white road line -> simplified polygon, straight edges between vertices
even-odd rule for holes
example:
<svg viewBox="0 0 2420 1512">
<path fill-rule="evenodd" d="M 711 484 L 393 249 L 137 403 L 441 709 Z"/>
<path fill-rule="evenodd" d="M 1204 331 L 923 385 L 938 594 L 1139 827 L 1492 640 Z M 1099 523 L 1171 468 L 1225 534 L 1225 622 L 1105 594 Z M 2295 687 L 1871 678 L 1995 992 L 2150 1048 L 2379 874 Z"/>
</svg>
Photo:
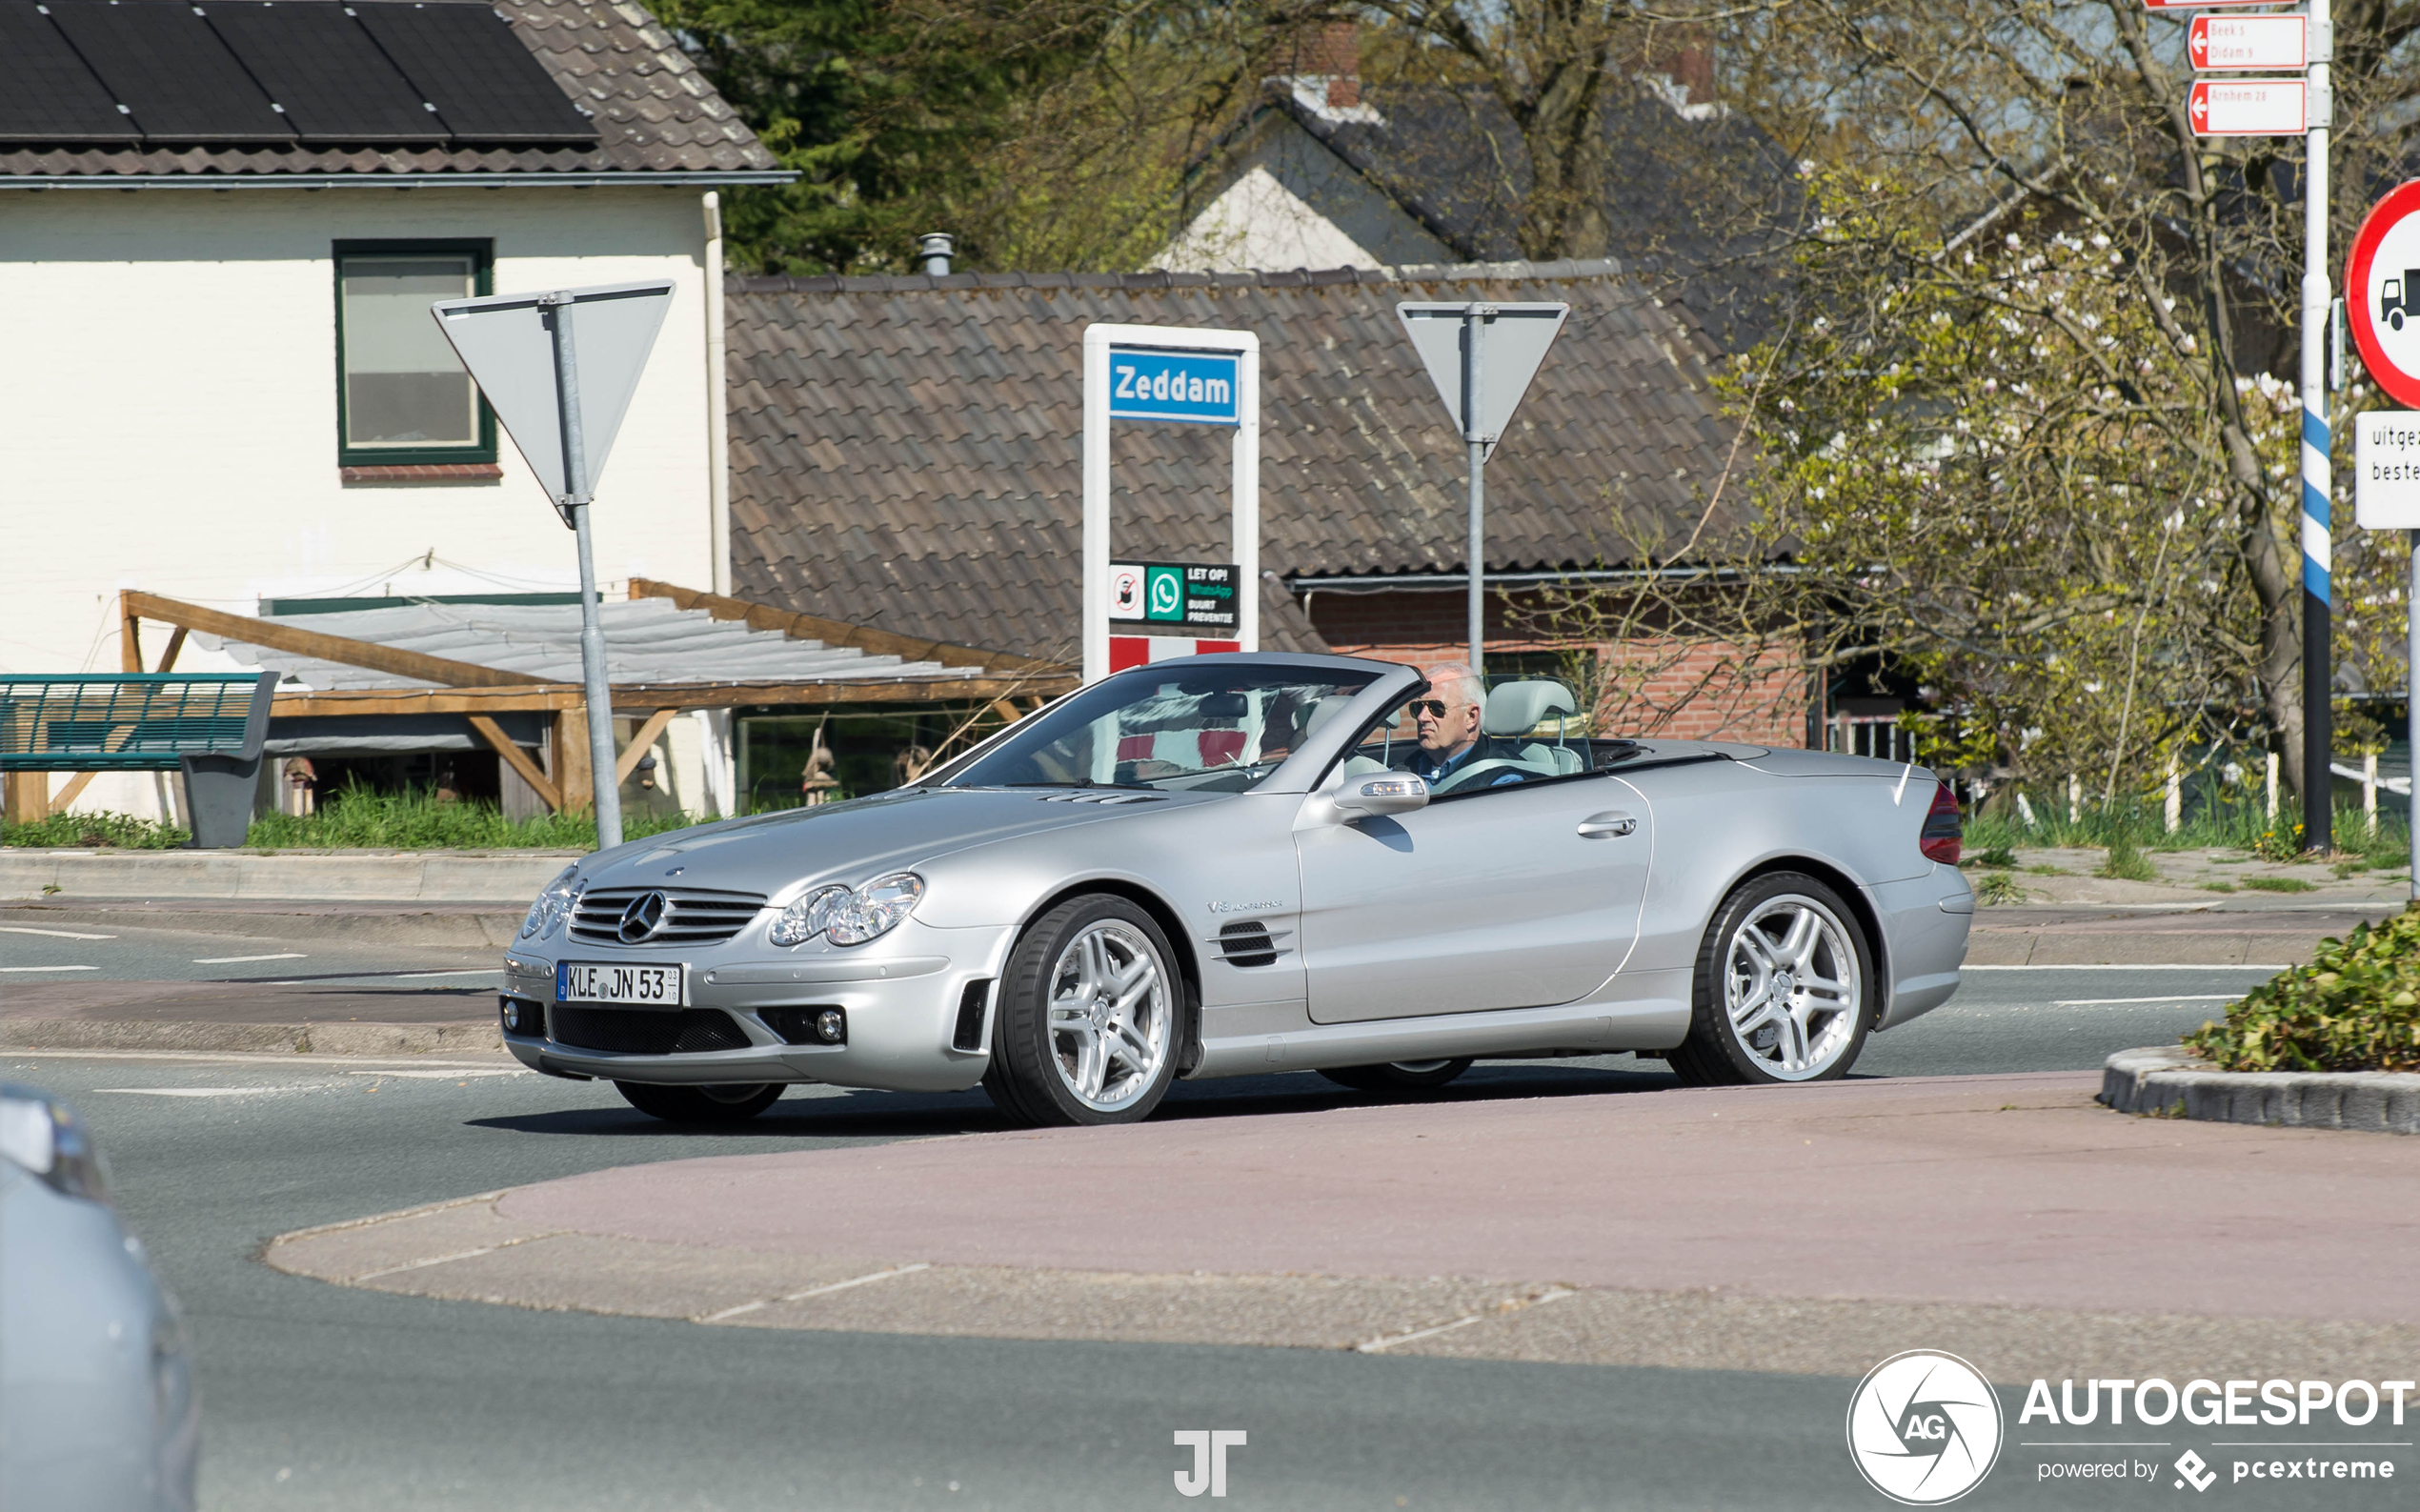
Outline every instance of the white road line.
<svg viewBox="0 0 2420 1512">
<path fill-rule="evenodd" d="M 0 967 L 0 972 L 20 973 L 70 972 L 98 970 L 96 966 L 90 965 L 54 965 L 49 966 Z"/>
<path fill-rule="evenodd" d="M 530 1076 L 537 1074 L 516 1065 L 509 1068 L 487 1066 L 448 1070 L 416 1069 L 395 1070 L 364 1070 L 348 1068 L 343 1074 L 381 1079 L 424 1079 L 439 1080 Z"/>
<path fill-rule="evenodd" d="M 716 1322 L 779 1303 L 794 1302 L 933 1268 L 929 1262 L 918 1262 L 790 1294 L 742 1304 L 693 1319 L 696 1322 L 706 1323 Z"/>
<path fill-rule="evenodd" d="M 118 936 L 16 926 L 0 926 L 0 933 L 20 934 L 90 940 L 114 939 Z"/>
<path fill-rule="evenodd" d="M 1493 1318 L 1501 1317 L 1575 1294 L 1571 1289 L 1554 1288 L 1529 1300 L 1508 1299 L 1507 1302 L 1486 1312 L 1472 1314 L 1443 1324 L 1393 1336 L 1384 1336 L 1353 1346 L 1355 1353 L 1378 1354 L 1402 1344 L 1440 1335 Z"/>
<path fill-rule="evenodd" d="M 67 1050 L 0 1049 L 0 1061 L 31 1061 L 49 1059 L 74 1059 L 229 1063 L 281 1069 L 302 1066 L 361 1066 L 364 1057 L 300 1054 L 285 1052 L 219 1052 L 202 1051 L 72 1049 Z M 480 1069 L 493 1066 L 507 1057 L 500 1055 L 488 1061 L 461 1061 L 414 1059 L 410 1064 L 415 1067 L 438 1066 Z M 808 1088 L 807 1095 L 838 1093 L 845 1090 L 819 1085 Z"/>
<path fill-rule="evenodd" d="M 486 1255 L 534 1240 L 555 1237 L 566 1231 L 549 1231 L 541 1234 L 525 1236 L 494 1244 L 413 1261 L 359 1274 L 351 1278 L 351 1282 L 355 1283 L 466 1259 Z M 390 1218 L 403 1215 L 386 1215 Z M 289 1235 L 282 1238 L 292 1238 L 296 1236 Z"/>
<path fill-rule="evenodd" d="M 305 953 L 278 953 L 262 955 L 252 955 L 220 958 L 194 958 L 193 964 L 213 964 L 253 962 L 258 961 L 307 958 Z"/>
<path fill-rule="evenodd" d="M 2218 994 L 2214 995 L 2174 995 L 2160 997 L 2087 999 L 2053 1000 L 2052 1006 L 2076 1006 L 2203 1001 L 2232 1001 L 2243 995 L 2237 994 Z"/>
<path fill-rule="evenodd" d="M 2197 971 L 2202 972 L 2243 971 L 2271 974 L 2291 968 L 2282 964 L 2201 964 L 2180 963 L 2138 964 L 2088 964 L 2045 963 L 2026 965 L 2005 964 L 1968 964 L 1960 968 L 1966 972 L 2025 971 L 2088 971 L 2110 972 L 2136 971 Z"/>
<path fill-rule="evenodd" d="M 291 1089 L 277 1087 L 184 1088 L 95 1088 L 96 1093 L 191 1098 L 215 1098 L 268 1094 Z"/>
<path fill-rule="evenodd" d="M 503 967 L 489 969 L 398 973 L 392 975 L 401 979 L 503 975 Z"/>
</svg>

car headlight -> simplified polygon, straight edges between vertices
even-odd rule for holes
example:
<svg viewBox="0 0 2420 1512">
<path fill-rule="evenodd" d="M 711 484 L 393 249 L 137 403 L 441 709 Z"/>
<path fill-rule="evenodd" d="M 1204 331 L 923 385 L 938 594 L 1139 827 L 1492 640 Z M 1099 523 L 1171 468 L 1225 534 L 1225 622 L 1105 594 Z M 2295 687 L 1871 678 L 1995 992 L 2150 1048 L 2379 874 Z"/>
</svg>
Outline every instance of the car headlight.
<svg viewBox="0 0 2420 1512">
<path fill-rule="evenodd" d="M 835 945 L 851 945 L 870 941 L 896 927 L 907 917 L 924 893 L 924 879 L 913 873 L 897 873 L 877 879 L 857 890 L 837 909 L 827 928 L 827 937 Z"/>
<path fill-rule="evenodd" d="M 924 880 L 914 873 L 889 874 L 855 890 L 836 885 L 818 889 L 789 905 L 768 932 L 771 943 L 785 946 L 799 945 L 822 934 L 835 945 L 852 945 L 867 942 L 890 931 L 908 917 L 923 895 Z"/>
<path fill-rule="evenodd" d="M 520 928 L 519 937 L 525 939 L 534 937 L 551 937 L 569 915 L 577 891 L 573 882 L 578 867 L 575 864 L 567 867 L 552 880 L 532 904 Z"/>
<path fill-rule="evenodd" d="M 817 890 L 790 905 L 770 927 L 769 937 L 773 945 L 793 946 L 804 943 L 823 932 L 829 925 L 836 911 L 850 896 L 850 888 L 835 885 Z"/>
<path fill-rule="evenodd" d="M 60 1193 L 97 1201 L 108 1200 L 107 1168 L 73 1109 L 33 1087 L 0 1083 L 0 1155 L 20 1166 Z"/>
</svg>

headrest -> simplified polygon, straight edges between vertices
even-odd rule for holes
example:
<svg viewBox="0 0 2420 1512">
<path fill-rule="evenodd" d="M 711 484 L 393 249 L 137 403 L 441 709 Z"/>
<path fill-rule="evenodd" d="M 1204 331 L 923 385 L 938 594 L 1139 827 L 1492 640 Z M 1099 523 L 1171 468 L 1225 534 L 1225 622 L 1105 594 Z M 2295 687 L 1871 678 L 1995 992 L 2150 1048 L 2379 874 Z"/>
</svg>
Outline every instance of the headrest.
<svg viewBox="0 0 2420 1512">
<path fill-rule="evenodd" d="M 1565 686 L 1552 681 L 1533 680 L 1500 684 L 1488 694 L 1482 717 L 1482 732 L 1491 736 L 1516 736 L 1528 732 L 1552 713 L 1571 714 L 1577 711 L 1573 696 Z"/>
<path fill-rule="evenodd" d="M 1319 731 L 1322 726 L 1341 713 L 1354 700 L 1352 696 L 1331 696 L 1314 700 L 1301 731 L 1306 736 Z"/>
</svg>

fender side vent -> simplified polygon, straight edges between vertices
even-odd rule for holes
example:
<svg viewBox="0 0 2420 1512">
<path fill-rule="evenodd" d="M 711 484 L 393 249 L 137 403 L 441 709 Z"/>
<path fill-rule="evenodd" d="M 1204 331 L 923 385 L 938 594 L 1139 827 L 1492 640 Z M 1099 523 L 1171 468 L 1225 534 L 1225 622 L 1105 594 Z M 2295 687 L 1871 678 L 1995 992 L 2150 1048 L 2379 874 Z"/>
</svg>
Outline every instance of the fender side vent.
<svg viewBox="0 0 2420 1512">
<path fill-rule="evenodd" d="M 961 1052 L 974 1053 L 982 1050 L 985 1017 L 992 981 L 978 978 L 968 983 L 962 992 L 952 1038 L 952 1049 Z"/>
<path fill-rule="evenodd" d="M 1265 923 L 1255 921 L 1240 921 L 1227 924 L 1220 929 L 1218 941 L 1226 963 L 1239 967 L 1257 967 L 1274 964 L 1279 958 L 1271 933 Z"/>
</svg>

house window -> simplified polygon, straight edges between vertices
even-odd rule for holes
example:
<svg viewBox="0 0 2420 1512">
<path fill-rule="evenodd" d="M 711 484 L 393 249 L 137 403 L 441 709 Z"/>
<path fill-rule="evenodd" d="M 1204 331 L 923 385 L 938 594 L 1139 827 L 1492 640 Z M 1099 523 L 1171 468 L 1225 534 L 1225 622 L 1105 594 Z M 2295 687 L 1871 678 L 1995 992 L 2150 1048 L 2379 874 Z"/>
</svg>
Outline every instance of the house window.
<svg viewBox="0 0 2420 1512">
<path fill-rule="evenodd" d="M 338 332 L 340 465 L 358 466 L 494 462 L 494 420 L 429 311 L 433 301 L 490 293 L 493 252 L 486 242 L 338 242 L 335 249 Z"/>
</svg>

